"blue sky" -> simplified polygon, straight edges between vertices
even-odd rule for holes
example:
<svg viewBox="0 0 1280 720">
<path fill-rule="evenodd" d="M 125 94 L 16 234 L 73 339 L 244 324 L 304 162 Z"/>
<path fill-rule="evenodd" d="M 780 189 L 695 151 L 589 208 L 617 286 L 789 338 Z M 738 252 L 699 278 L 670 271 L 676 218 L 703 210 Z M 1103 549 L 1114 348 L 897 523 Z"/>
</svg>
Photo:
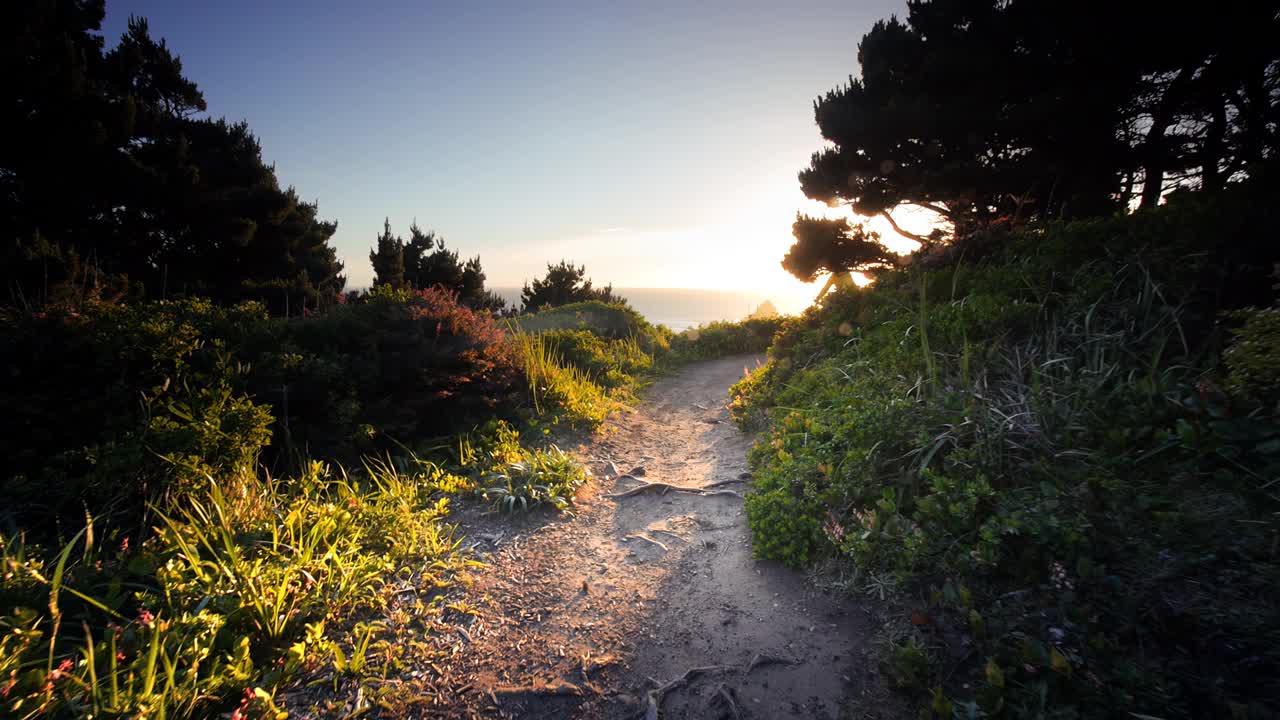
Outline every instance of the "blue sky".
<svg viewBox="0 0 1280 720">
<path fill-rule="evenodd" d="M 109 0 L 105 33 L 112 46 L 132 13 L 148 17 L 153 35 L 165 38 L 204 93 L 212 114 L 248 120 L 283 183 L 320 202 L 321 216 L 340 222 L 335 240 L 353 286 L 369 282 L 368 250 L 386 215 L 402 233 L 413 220 L 438 232 L 465 255 L 481 254 L 491 285 L 518 285 L 561 256 L 587 265 L 594 279 L 624 287 L 718 287 L 808 294 L 779 268 L 795 210 L 806 205 L 794 177 L 821 142 L 812 119 L 812 100 L 857 72 L 856 43 L 874 21 L 904 9 L 902 0 L 850 2 L 569 3 L 199 2 Z"/>
</svg>

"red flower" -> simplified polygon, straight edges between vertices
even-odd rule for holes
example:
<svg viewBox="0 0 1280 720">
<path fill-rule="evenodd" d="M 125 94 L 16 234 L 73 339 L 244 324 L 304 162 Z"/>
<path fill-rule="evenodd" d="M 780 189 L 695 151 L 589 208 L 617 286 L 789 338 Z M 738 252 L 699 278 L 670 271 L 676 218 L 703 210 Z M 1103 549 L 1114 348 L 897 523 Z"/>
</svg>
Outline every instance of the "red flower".
<svg viewBox="0 0 1280 720">
<path fill-rule="evenodd" d="M 71 660 L 68 659 L 63 661 L 60 665 L 49 673 L 48 680 L 51 683 L 59 680 L 74 667 Z"/>
</svg>

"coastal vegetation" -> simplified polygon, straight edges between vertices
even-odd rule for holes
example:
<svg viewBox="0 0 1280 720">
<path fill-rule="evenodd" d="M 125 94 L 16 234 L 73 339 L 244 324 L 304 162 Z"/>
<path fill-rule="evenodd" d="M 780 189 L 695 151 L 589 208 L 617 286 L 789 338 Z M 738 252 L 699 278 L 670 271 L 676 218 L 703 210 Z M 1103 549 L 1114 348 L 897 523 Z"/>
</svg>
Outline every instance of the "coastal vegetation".
<svg viewBox="0 0 1280 720">
<path fill-rule="evenodd" d="M 879 217 L 919 249 L 897 257 L 862 223 L 800 216 L 784 267 L 804 280 L 824 273 L 863 272 L 874 284 L 837 290 L 777 333 L 766 365 L 736 385 L 733 409 L 741 424 L 762 432 L 750 455 L 755 481 L 746 501 L 756 555 L 797 567 L 824 566 L 841 588 L 885 602 L 882 670 L 916 698 L 922 717 L 1276 717 L 1280 675 L 1278 579 L 1280 430 L 1274 373 L 1276 293 L 1280 272 L 1274 234 L 1278 137 L 1266 118 L 1277 109 L 1280 57 L 1263 36 L 1276 30 L 1275 8 L 1231 6 L 1203 26 L 1148 14 L 1141 3 L 1107 14 L 1106 24 L 1068 4 L 921 2 L 871 28 L 858 47 L 861 75 L 815 101 L 815 119 L 828 143 L 799 175 L 807 196 Z M 911 231 L 893 216 L 908 207 L 927 214 L 929 227 Z M 1009 69 L 996 79 L 978 67 Z"/>
<path fill-rule="evenodd" d="M 589 475 L 554 442 L 562 432 L 597 428 L 657 371 L 716 352 L 651 325 L 607 289 L 594 290 L 583 269 L 563 262 L 531 286 L 527 307 L 556 309 L 503 320 L 477 256 L 465 261 L 437 235 L 413 225 L 405 242 L 386 225 L 370 255 L 376 282 L 367 292 L 349 292 L 329 239 L 336 227 L 279 185 L 246 125 L 192 118 L 207 107 L 175 55 L 136 18 L 119 47 L 103 52 L 101 2 L 24 3 L 7 11 L 6 90 L 30 111 L 9 113 L 25 143 L 4 155 L 5 302 L 0 314 L 0 425 L 8 438 L 0 480 L 0 713 L 7 717 L 282 717 L 283 696 L 318 684 L 359 690 L 368 677 L 392 670 L 405 646 L 370 618 L 410 587 L 425 615 L 453 612 L 442 594 L 476 566 L 451 515 L 459 504 L 501 514 L 571 510 L 575 491 Z M 62 156 L 77 158 L 75 177 L 45 172 Z M 769 338 L 755 333 L 753 350 L 763 351 Z"/>
<path fill-rule="evenodd" d="M 378 286 L 366 296 L 302 318 L 271 317 L 259 303 L 222 307 L 200 298 L 117 304 L 94 300 L 76 306 L 7 311 L 0 320 L 8 373 L 0 392 L 6 432 L 29 439 L 4 460 L 0 636 L 3 706 L 12 717 L 128 715 L 201 716 L 220 710 L 256 716 L 277 713 L 277 695 L 315 682 L 360 683 L 368 655 L 392 647 L 360 618 L 406 587 L 417 588 L 426 613 L 446 612 L 440 591 L 464 579 L 471 562 L 449 512 L 461 502 L 502 514 L 568 509 L 587 471 L 553 443 L 565 430 L 597 428 L 654 374 L 688 360 L 746 347 L 742 341 L 705 347 L 656 327 L 625 306 L 590 303 L 508 321 L 466 306 L 446 289 L 411 290 Z M 768 339 L 743 326 L 762 352 Z"/>
<path fill-rule="evenodd" d="M 798 318 L 767 311 L 677 332 L 650 321 L 567 259 L 525 285 L 517 309 L 489 290 L 481 262 L 414 223 L 403 238 L 388 218 L 369 251 L 373 287 L 351 291 L 331 240 L 337 225 L 279 181 L 246 123 L 215 119 L 176 55 L 136 17 L 117 46 L 105 49 L 101 0 L 19 3 L 0 12 L 5 133 L 0 154 L 0 434 L 8 438 L 0 470 L 0 712 L 4 717 L 285 717 L 291 697 L 321 691 L 369 698 L 362 707 L 412 707 L 385 679 L 423 648 L 430 618 L 469 613 L 448 594 L 480 568 L 458 518 L 467 513 L 515 522 L 570 513 L 590 473 L 566 447 L 641 400 L 648 382 L 698 360 L 767 354 L 767 361 L 734 385 L 729 412 L 755 438 L 746 473 L 714 483 L 748 485 L 744 492 L 649 482 L 620 494 L 672 491 L 744 502 L 754 553 L 878 607 L 880 670 L 924 718 L 1275 718 L 1280 712 L 1280 261 L 1276 243 L 1280 16 L 1266 4 L 1230 4 L 1199 24 L 1144 3 L 1114 8 L 1105 26 L 1074 3 L 921 1 L 871 29 L 858 48 L 859 75 L 813 104 L 824 144 L 798 178 L 808 197 L 882 219 L 917 249 L 899 255 L 858 219 L 797 216 L 782 268 L 804 281 L 862 273 L 869 285 L 841 282 Z M 413 619 L 388 629 L 377 615 L 410 595 Z M 662 697 L 697 668 L 649 694 L 655 718 Z M 720 408 L 701 407 L 697 423 L 720 424 Z M 928 219 L 908 228 L 907 209 Z"/>
<path fill-rule="evenodd" d="M 750 456 L 754 479 L 747 506 L 756 553 L 800 568 L 823 562 L 850 592 L 898 602 L 903 609 L 886 623 L 885 671 L 938 716 L 1103 717 L 1118 711 L 1157 717 L 1269 717 L 1278 696 L 1277 611 L 1280 427 L 1272 367 L 1277 353 L 1273 304 L 1241 305 L 1272 297 L 1273 255 L 1257 241 L 1278 218 L 1247 186 L 1216 197 L 1189 195 L 1126 217 L 1061 222 L 1011 232 L 953 262 L 915 265 L 882 273 L 870 288 L 838 291 L 780 331 L 767 364 L 735 387 L 734 413 L 743 424 L 763 430 Z"/>
</svg>

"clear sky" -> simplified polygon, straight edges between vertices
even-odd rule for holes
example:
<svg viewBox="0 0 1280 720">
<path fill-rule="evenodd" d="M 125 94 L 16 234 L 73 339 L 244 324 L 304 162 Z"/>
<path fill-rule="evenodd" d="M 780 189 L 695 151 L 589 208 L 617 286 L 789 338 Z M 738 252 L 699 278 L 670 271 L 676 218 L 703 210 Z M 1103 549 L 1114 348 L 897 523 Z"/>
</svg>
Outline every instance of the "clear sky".
<svg viewBox="0 0 1280 720">
<path fill-rule="evenodd" d="M 385 216 L 403 234 L 412 220 L 441 234 L 465 255 L 480 254 L 491 286 L 517 285 L 542 272 L 546 262 L 566 258 L 586 265 L 592 278 L 621 287 L 747 288 L 794 296 L 813 294 L 779 268 L 797 208 L 814 209 L 800 194 L 796 176 L 821 143 L 812 116 L 812 100 L 857 72 L 856 43 L 875 20 L 904 11 L 904 0 L 797 2 L 726 0 L 715 2 L 335 2 L 108 0 L 105 34 L 113 46 L 131 13 L 148 17 L 153 36 L 165 38 L 203 91 L 213 115 L 248 120 L 284 185 L 294 185 L 305 200 L 319 199 L 321 216 L 339 221 L 335 242 L 353 287 L 369 283 L 368 252 Z"/>
</svg>

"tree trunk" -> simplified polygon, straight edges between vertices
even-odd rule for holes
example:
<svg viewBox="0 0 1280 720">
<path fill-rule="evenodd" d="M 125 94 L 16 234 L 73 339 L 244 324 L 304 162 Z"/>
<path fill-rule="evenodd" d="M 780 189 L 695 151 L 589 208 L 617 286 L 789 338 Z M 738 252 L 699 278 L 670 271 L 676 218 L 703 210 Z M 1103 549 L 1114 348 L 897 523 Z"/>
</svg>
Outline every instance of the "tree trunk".
<svg viewBox="0 0 1280 720">
<path fill-rule="evenodd" d="M 1164 176 L 1167 169 L 1168 155 L 1166 132 L 1173 121 L 1178 98 L 1181 94 L 1183 85 L 1191 75 L 1185 67 L 1180 69 L 1162 95 L 1153 113 L 1151 126 L 1143 146 L 1144 166 L 1144 176 L 1140 207 L 1147 208 L 1158 205 L 1163 190 Z"/>
<path fill-rule="evenodd" d="M 1168 114 L 1156 116 L 1146 139 L 1144 153 L 1145 157 L 1143 183 L 1140 206 L 1143 209 L 1157 206 L 1162 195 L 1166 158 L 1165 135 L 1170 119 Z"/>
<path fill-rule="evenodd" d="M 1201 150 L 1201 187 L 1203 191 L 1214 192 L 1223 189 L 1224 179 L 1221 170 L 1224 149 L 1223 143 L 1226 127 L 1226 113 L 1225 106 L 1219 101 L 1212 110 L 1212 120 L 1207 130 L 1207 134 Z"/>
</svg>

